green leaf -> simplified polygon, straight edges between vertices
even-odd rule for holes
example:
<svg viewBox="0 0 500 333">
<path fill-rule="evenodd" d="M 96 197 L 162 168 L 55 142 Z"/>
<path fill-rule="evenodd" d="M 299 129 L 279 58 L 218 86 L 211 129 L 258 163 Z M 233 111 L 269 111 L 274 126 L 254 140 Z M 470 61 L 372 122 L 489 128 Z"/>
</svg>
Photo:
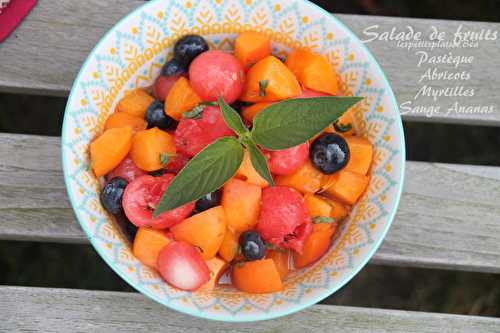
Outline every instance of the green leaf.
<svg viewBox="0 0 500 333">
<path fill-rule="evenodd" d="M 236 132 L 239 136 L 243 135 L 249 131 L 244 124 L 240 116 L 237 111 L 227 104 L 225 102 L 222 97 L 218 97 L 218 102 L 220 106 L 223 117 L 227 125 Z"/>
<path fill-rule="evenodd" d="M 266 80 L 260 80 L 259 83 L 259 96 L 263 97 L 266 96 L 266 90 L 269 84 L 269 80 L 265 79 Z"/>
<path fill-rule="evenodd" d="M 253 127 L 251 135 L 255 143 L 269 150 L 278 150 L 290 148 L 305 142 L 321 132 L 332 123 L 336 121 L 343 113 L 362 99 L 361 97 L 318 97 L 307 99 L 292 99 L 283 101 L 269 106 L 256 115 L 253 121 Z"/>
<path fill-rule="evenodd" d="M 188 119 L 200 119 L 204 110 L 206 106 L 217 106 L 217 102 L 202 102 L 189 111 L 183 113 L 181 117 Z"/>
<path fill-rule="evenodd" d="M 162 152 L 161 154 L 160 152 L 160 163 L 164 166 L 165 166 L 177 155 L 175 154 L 174 154 L 166 152 Z"/>
<path fill-rule="evenodd" d="M 188 119 L 200 119 L 205 108 L 205 105 L 200 104 L 198 105 L 189 111 L 184 112 L 182 115 L 183 118 Z"/>
<path fill-rule="evenodd" d="M 255 143 L 249 140 L 246 140 L 243 142 L 246 147 L 249 153 L 252 164 L 254 168 L 259 174 L 262 177 L 272 186 L 276 185 L 275 184 L 268 166 L 266 158 L 255 144 Z"/>
<path fill-rule="evenodd" d="M 344 124 L 340 123 L 338 120 L 333 124 L 336 132 L 343 133 L 350 131 L 352 128 L 352 124 L 348 123 L 349 124 Z"/>
<path fill-rule="evenodd" d="M 313 218 L 313 222 L 314 224 L 323 223 L 335 223 L 335 219 L 331 217 L 319 216 L 317 216 Z"/>
<path fill-rule="evenodd" d="M 209 145 L 203 150 L 193 157 L 187 165 L 179 172 L 163 195 L 157 208 L 153 213 L 153 217 L 157 217 L 162 212 L 176 208 L 190 202 L 197 200 L 203 196 L 218 189 L 230 178 L 235 174 L 242 162 L 244 150 L 242 146 L 235 138 L 229 137 L 223 137 Z"/>
</svg>

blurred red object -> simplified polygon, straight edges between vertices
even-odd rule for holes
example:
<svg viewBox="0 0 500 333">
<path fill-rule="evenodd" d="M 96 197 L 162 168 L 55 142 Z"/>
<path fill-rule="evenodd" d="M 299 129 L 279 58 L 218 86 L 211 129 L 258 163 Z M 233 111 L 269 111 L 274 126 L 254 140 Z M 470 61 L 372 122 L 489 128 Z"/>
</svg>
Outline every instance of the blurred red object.
<svg viewBox="0 0 500 333">
<path fill-rule="evenodd" d="M 19 24 L 23 19 L 32 9 L 36 4 L 38 0 L 0 0 L 0 43 L 4 41 L 10 34 Z"/>
</svg>

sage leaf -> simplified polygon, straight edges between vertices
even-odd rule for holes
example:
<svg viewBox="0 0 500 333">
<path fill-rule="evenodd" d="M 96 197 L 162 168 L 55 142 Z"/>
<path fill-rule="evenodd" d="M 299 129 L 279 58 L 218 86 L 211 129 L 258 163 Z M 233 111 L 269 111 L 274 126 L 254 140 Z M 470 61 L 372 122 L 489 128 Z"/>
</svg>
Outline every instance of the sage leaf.
<svg viewBox="0 0 500 333">
<path fill-rule="evenodd" d="M 223 117 L 227 125 L 233 130 L 240 136 L 244 135 L 244 134 L 249 132 L 249 131 L 244 124 L 240 116 L 236 110 L 235 110 L 224 101 L 223 98 L 219 97 L 218 100 Z"/>
<path fill-rule="evenodd" d="M 259 96 L 264 97 L 266 96 L 266 90 L 269 84 L 269 80 L 265 79 L 267 80 L 260 80 L 259 83 Z"/>
<path fill-rule="evenodd" d="M 349 123 L 344 125 L 337 120 L 333 125 L 336 132 L 340 133 L 344 133 L 350 131 L 352 128 L 352 124 Z"/>
<path fill-rule="evenodd" d="M 276 185 L 275 184 L 265 157 L 259 149 L 255 144 L 255 143 L 249 140 L 243 142 L 247 149 L 249 153 L 250 159 L 254 168 L 257 172 L 263 178 L 272 186 Z"/>
<path fill-rule="evenodd" d="M 242 145 L 234 137 L 223 137 L 212 143 L 196 155 L 188 163 L 177 175 L 164 193 L 156 209 L 153 214 L 153 218 L 164 212 L 170 210 L 199 199 L 204 195 L 218 189 L 229 179 L 235 174 L 240 166 L 243 159 L 244 150 Z"/>
<path fill-rule="evenodd" d="M 321 216 L 317 216 L 312 219 L 312 220 L 314 224 L 325 223 L 335 223 L 335 219 L 331 217 Z"/>
<path fill-rule="evenodd" d="M 160 163 L 164 166 L 166 166 L 172 159 L 176 157 L 176 154 L 174 154 L 166 152 L 162 152 L 161 154 L 160 152 Z"/>
<path fill-rule="evenodd" d="M 255 143 L 266 149 L 273 150 L 280 150 L 290 148 L 303 143 L 320 133 L 351 107 L 360 101 L 362 97 L 316 97 L 318 98 L 302 99 L 304 98 L 286 100 L 269 106 L 255 116 L 253 123 L 253 127 L 251 136 Z"/>
<path fill-rule="evenodd" d="M 213 102 L 201 102 L 196 106 L 189 111 L 187 111 L 182 114 L 182 117 L 186 119 L 198 119 L 202 118 L 202 116 L 204 109 L 208 106 L 217 106 L 217 103 Z"/>
</svg>

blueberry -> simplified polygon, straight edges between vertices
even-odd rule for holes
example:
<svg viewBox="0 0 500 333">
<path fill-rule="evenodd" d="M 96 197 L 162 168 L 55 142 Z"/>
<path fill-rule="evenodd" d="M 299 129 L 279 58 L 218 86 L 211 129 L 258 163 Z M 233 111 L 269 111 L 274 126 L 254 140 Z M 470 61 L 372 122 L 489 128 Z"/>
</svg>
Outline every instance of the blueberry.
<svg viewBox="0 0 500 333">
<path fill-rule="evenodd" d="M 349 148 L 344 138 L 337 134 L 329 133 L 322 135 L 314 141 L 310 148 L 310 158 L 314 166 L 324 174 L 331 174 L 343 168 L 348 163 L 350 156 Z"/>
<path fill-rule="evenodd" d="M 115 216 L 116 220 L 119 227 L 128 240 L 132 243 L 135 237 L 138 228 L 133 224 L 130 221 L 123 212 L 120 213 L 116 215 Z"/>
<path fill-rule="evenodd" d="M 177 126 L 178 122 L 169 116 L 165 114 L 164 109 L 164 104 L 158 101 L 153 101 L 148 108 L 146 114 L 146 120 L 148 124 L 148 128 L 157 127 L 162 130 L 174 130 Z"/>
<path fill-rule="evenodd" d="M 174 58 L 175 58 L 183 62 L 184 64 L 189 65 L 194 58 L 200 54 L 209 50 L 208 44 L 204 38 L 198 35 L 186 35 L 177 41 L 174 47 Z"/>
<path fill-rule="evenodd" d="M 257 260 L 261 259 L 265 256 L 266 252 L 266 247 L 260 236 L 257 232 L 253 231 L 246 231 L 240 235 L 239 240 L 239 244 L 241 248 L 242 253 L 246 259 L 251 260 Z"/>
<path fill-rule="evenodd" d="M 109 213 L 114 214 L 118 214 L 123 211 L 122 200 L 123 194 L 128 182 L 124 179 L 120 177 L 115 177 L 110 180 L 104 187 L 100 195 L 100 199 L 103 206 Z"/>
<path fill-rule="evenodd" d="M 173 76 L 180 75 L 186 73 L 187 73 L 187 68 L 186 64 L 182 59 L 172 58 L 172 59 L 165 63 L 162 68 L 161 71 L 161 76 Z"/>
<path fill-rule="evenodd" d="M 220 205 L 222 194 L 221 190 L 217 190 L 217 191 L 209 193 L 204 196 L 198 200 L 196 202 L 194 212 L 195 214 L 209 209 L 216 206 Z"/>
</svg>

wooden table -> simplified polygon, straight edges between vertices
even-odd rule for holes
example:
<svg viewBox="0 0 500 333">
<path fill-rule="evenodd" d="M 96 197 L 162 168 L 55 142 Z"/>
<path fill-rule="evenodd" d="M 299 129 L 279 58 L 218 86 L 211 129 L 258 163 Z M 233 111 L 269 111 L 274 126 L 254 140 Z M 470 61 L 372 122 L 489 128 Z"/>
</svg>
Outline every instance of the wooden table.
<svg viewBox="0 0 500 333">
<path fill-rule="evenodd" d="M 500 319 L 480 317 L 321 305 L 317 305 L 291 316 L 259 323 L 235 324 L 212 322 L 189 317 L 170 310 L 136 293 L 0 286 L 0 331 L 108 331 L 134 332 L 140 330 L 178 332 L 236 332 L 302 332 L 306 330 L 380 332 L 390 331 L 421 332 L 500 332 Z M 371 262 L 377 264 L 500 273 L 500 167 L 414 162 L 408 161 L 405 188 L 397 215 L 389 234 Z M 16 32 L 0 48 L 0 92 L 66 96 L 79 67 L 99 38 L 120 18 L 144 2 L 136 0 L 116 0 L 58 1 L 40 0 L 38 5 Z M 75 219 L 66 195 L 60 161 L 60 138 L 52 137 L 1 133 L 0 138 L 0 239 L 7 240 L 76 243 L 88 243 Z M 379 61 L 392 84 L 399 101 L 411 99 L 415 92 L 415 85 L 422 70 L 415 67 L 415 60 L 408 57 L 408 52 L 381 40 L 366 44 Z M 470 103 L 499 105 L 500 74 L 493 63 L 500 53 L 500 45 L 497 41 L 467 52 L 475 56 L 474 77 L 467 83 L 478 88 Z M 418 30 L 434 25 L 443 31 L 452 32 L 461 24 L 470 29 L 487 29 L 500 30 L 500 24 L 344 15 L 337 16 L 359 36 L 367 26 L 378 25 L 382 31 L 409 25 Z M 489 115 L 456 115 L 427 118 L 424 114 L 404 115 L 404 121 L 426 121 L 475 125 L 500 126 L 499 111 Z M 440 99 L 438 103 L 447 103 L 446 99 Z"/>
</svg>

